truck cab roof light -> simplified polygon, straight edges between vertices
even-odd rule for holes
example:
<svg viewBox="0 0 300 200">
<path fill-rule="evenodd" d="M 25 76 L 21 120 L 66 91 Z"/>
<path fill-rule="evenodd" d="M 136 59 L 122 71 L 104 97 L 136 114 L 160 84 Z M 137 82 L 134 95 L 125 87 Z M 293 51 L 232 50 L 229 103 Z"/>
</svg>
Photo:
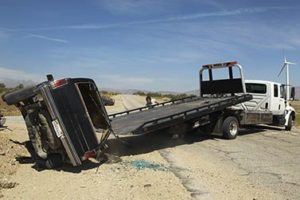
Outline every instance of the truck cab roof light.
<svg viewBox="0 0 300 200">
<path fill-rule="evenodd" d="M 236 61 L 230 61 L 232 62 L 217 63 L 212 64 L 208 64 L 201 66 L 204 68 L 213 68 L 224 67 L 228 67 L 238 64 L 238 62 Z"/>
<path fill-rule="evenodd" d="M 51 84 L 53 89 L 55 89 L 62 86 L 67 84 L 68 83 L 67 79 L 61 79 L 59 80 L 54 80 Z"/>
</svg>

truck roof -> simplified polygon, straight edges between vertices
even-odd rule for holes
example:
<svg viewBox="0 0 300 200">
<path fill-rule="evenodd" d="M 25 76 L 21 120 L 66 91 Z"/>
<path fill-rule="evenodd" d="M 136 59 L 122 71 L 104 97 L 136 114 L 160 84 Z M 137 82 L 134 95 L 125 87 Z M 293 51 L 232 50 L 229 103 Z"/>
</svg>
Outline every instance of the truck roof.
<svg viewBox="0 0 300 200">
<path fill-rule="evenodd" d="M 245 80 L 245 83 L 253 83 L 268 84 L 277 84 L 281 85 L 281 83 L 276 82 L 272 81 L 262 80 Z"/>
</svg>

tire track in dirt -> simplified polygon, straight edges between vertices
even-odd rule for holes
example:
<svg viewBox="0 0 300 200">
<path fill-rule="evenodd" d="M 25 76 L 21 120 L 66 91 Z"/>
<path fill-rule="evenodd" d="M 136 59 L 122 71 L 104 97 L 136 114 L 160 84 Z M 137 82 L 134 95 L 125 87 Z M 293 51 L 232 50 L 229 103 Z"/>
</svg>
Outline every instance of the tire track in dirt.
<svg viewBox="0 0 300 200">
<path fill-rule="evenodd" d="M 136 108 L 145 106 L 144 98 L 140 96 L 126 94 L 122 94 L 121 97 L 124 108 L 127 110 L 135 109 Z"/>
</svg>

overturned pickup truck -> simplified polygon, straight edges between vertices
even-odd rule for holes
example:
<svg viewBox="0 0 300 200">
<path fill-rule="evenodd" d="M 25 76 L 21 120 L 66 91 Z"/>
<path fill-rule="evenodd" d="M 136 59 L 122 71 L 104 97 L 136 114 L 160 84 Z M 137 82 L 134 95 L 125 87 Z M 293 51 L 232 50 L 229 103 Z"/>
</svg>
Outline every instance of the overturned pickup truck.
<svg viewBox="0 0 300 200">
<path fill-rule="evenodd" d="M 49 168 L 53 168 L 58 166 L 65 162 L 69 162 L 74 166 L 81 165 L 83 161 L 92 156 L 100 155 L 104 147 L 104 144 L 110 133 L 110 123 L 103 103 L 96 86 L 93 80 L 82 78 L 54 80 L 52 76 L 48 75 L 48 80 L 36 86 L 6 94 L 2 97 L 5 102 L 10 105 L 16 105 L 21 112 L 25 121 L 28 131 L 29 137 L 35 153 L 35 159 Z"/>
</svg>

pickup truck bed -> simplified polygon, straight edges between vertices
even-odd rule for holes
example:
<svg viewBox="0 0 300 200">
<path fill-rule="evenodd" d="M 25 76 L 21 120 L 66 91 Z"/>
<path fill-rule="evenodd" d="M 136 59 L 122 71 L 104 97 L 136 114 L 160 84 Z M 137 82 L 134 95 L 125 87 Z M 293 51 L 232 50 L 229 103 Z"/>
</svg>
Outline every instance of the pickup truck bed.
<svg viewBox="0 0 300 200">
<path fill-rule="evenodd" d="M 171 101 L 154 105 L 152 108 L 147 107 L 143 107 L 109 115 L 113 131 L 118 135 L 132 134 L 136 135 L 154 131 L 160 129 L 170 127 L 179 123 L 184 122 L 192 121 L 200 117 L 214 112 L 223 110 L 227 107 L 250 100 L 252 96 L 247 94 L 243 94 L 243 95 L 218 98 L 193 97 L 189 97 L 174 101 Z"/>
</svg>

